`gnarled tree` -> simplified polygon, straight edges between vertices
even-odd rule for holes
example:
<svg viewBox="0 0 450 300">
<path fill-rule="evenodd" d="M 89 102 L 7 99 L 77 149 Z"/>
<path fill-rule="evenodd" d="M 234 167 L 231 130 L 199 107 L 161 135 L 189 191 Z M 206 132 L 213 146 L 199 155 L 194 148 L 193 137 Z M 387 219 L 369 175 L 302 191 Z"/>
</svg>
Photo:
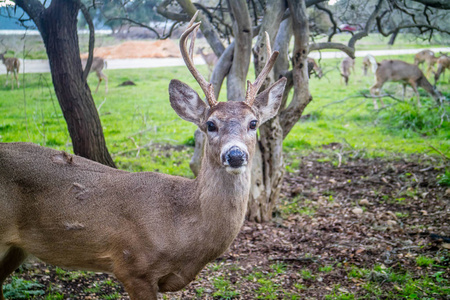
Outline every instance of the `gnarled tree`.
<svg viewBox="0 0 450 300">
<path fill-rule="evenodd" d="M 34 22 L 40 32 L 44 42 L 49 60 L 54 89 L 67 124 L 72 141 L 74 153 L 101 163 L 114 167 L 114 163 L 107 149 L 99 116 L 88 85 L 86 80 L 92 61 L 93 41 L 90 45 L 90 57 L 85 71 L 83 73 L 79 50 L 77 27 L 77 19 L 81 8 L 90 22 L 83 4 L 78 0 L 54 0 L 47 6 L 37 0 L 15 0 L 16 5 L 22 8 Z M 91 40 L 93 40 L 93 31 L 91 30 Z M 90 24 L 91 29 L 94 27 Z"/>
<path fill-rule="evenodd" d="M 336 7 L 327 4 L 325 0 L 275 0 L 267 2 L 239 0 L 217 1 L 215 6 L 207 7 L 198 3 L 193 3 L 189 0 L 164 0 L 158 8 L 158 12 L 168 18 L 179 21 L 188 21 L 198 8 L 201 12 L 198 19 L 202 22 L 201 29 L 213 51 L 220 57 L 211 76 L 211 82 L 214 86 L 217 98 L 225 78 L 227 79 L 227 101 L 235 101 L 245 89 L 245 83 L 249 67 L 250 57 L 252 53 L 256 77 L 268 58 L 265 49 L 265 31 L 269 34 L 272 48 L 281 52 L 272 73 L 267 78 L 262 90 L 281 76 L 285 76 L 288 80 L 282 106 L 277 116 L 260 127 L 257 152 L 253 163 L 251 192 L 247 216 L 249 220 L 263 222 L 271 219 L 273 210 L 280 194 L 281 183 L 285 170 L 282 147 L 283 140 L 300 118 L 305 108 L 312 99 L 308 86 L 308 79 L 306 58 L 309 52 L 325 49 L 336 49 L 344 52 L 354 59 L 356 42 L 376 29 L 377 19 L 383 11 L 391 8 L 401 12 L 400 8 L 392 7 L 393 3 L 404 1 L 388 0 L 372 0 L 365 6 L 346 0 L 347 11 L 342 11 L 342 6 Z M 339 10 L 344 20 L 350 13 L 352 5 L 358 5 L 366 13 L 358 21 L 363 24 L 356 33 L 352 33 L 347 44 L 333 42 L 333 36 L 340 32 L 336 15 Z M 307 13 L 308 6 L 329 15 L 331 25 L 328 35 L 328 42 L 316 43 L 310 41 L 310 37 L 319 34 L 310 32 L 310 20 Z M 196 150 L 190 165 L 195 174 L 201 161 L 202 135 L 196 131 Z M 292 37 L 294 38 L 294 50 L 289 54 L 289 44 Z M 224 45 L 218 37 L 225 37 L 229 41 L 228 45 Z M 289 91 L 294 90 L 292 98 L 288 99 Z M 439 5 L 438 1 L 422 1 Z"/>
</svg>

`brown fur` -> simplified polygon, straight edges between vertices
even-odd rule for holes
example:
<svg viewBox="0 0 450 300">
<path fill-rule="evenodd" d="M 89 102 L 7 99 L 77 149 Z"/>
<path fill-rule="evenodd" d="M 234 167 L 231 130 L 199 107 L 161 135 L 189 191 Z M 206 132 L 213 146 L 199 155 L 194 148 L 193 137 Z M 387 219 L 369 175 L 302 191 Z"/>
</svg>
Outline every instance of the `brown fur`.
<svg viewBox="0 0 450 300">
<path fill-rule="evenodd" d="M 429 50 L 426 49 L 421 51 L 416 54 L 414 60 L 414 64 L 418 66 L 422 64 L 422 69 L 426 62 L 428 65 L 426 73 L 428 77 L 439 57 L 435 57 L 435 53 L 433 51 Z"/>
<path fill-rule="evenodd" d="M 99 80 L 96 88 L 95 93 L 97 93 L 100 85 L 103 80 L 105 81 L 105 95 L 108 91 L 108 77 L 103 73 L 103 69 L 105 68 L 106 63 L 103 58 L 99 57 L 94 57 L 92 63 L 91 67 L 90 72 L 95 72 L 98 79 Z M 82 68 L 85 69 L 87 63 L 87 59 L 82 59 Z"/>
<path fill-rule="evenodd" d="M 442 55 L 437 61 L 437 70 L 434 75 L 435 82 L 435 86 L 438 81 L 441 74 L 444 74 L 445 76 L 445 70 L 448 69 L 450 70 L 450 59 L 448 56 Z"/>
<path fill-rule="evenodd" d="M 312 74 L 315 74 L 319 79 L 322 78 L 323 74 L 322 70 L 320 67 L 313 58 L 307 57 L 308 71 L 308 75 L 310 78 Z"/>
<path fill-rule="evenodd" d="M 417 97 L 417 105 L 420 106 L 420 97 L 417 88 L 419 86 L 423 88 L 436 100 L 440 100 L 442 96 L 439 92 L 433 89 L 433 88 L 417 65 L 410 64 L 399 60 L 383 60 L 379 65 L 375 74 L 376 82 L 370 89 L 371 95 L 379 95 L 381 89 L 385 82 L 390 81 L 399 81 L 403 83 L 403 96 L 407 84 L 412 87 Z M 374 108 L 377 109 L 378 107 L 376 98 L 374 98 Z M 384 104 L 380 97 L 380 101 L 384 106 Z"/>
<path fill-rule="evenodd" d="M 6 86 L 8 82 L 9 74 L 11 71 L 11 78 L 14 74 L 14 78 L 12 79 L 11 86 L 11 90 L 15 89 L 14 88 L 14 79 L 15 79 L 17 87 L 20 87 L 20 83 L 18 79 L 18 77 L 20 66 L 20 62 L 18 58 L 13 57 L 9 58 L 5 58 L 4 55 L 6 52 L 2 53 L 0 53 L 0 57 L 3 63 L 6 67 L 7 71 L 5 85 Z"/>
<path fill-rule="evenodd" d="M 341 75 L 344 79 L 345 80 L 345 84 L 348 85 L 349 78 L 351 73 L 351 67 L 353 70 L 353 72 L 355 72 L 354 65 L 355 64 L 354 59 L 350 58 L 351 57 L 347 57 L 343 59 L 341 63 Z"/>
<path fill-rule="evenodd" d="M 0 284 L 30 254 L 52 264 L 68 268 L 114 273 L 124 285 L 132 300 L 157 299 L 156 293 L 179 290 L 189 283 L 206 264 L 220 255 L 227 249 L 239 231 L 244 219 L 249 193 L 251 164 L 256 142 L 256 130 L 249 130 L 249 121 L 257 120 L 261 123 L 275 115 L 280 105 L 286 79 L 283 78 L 259 95 L 252 107 L 243 102 L 219 103 L 212 108 L 208 107 L 190 87 L 173 79 L 169 88 L 171 105 L 180 116 L 199 125 L 206 135 L 206 141 L 202 165 L 199 175 L 195 180 L 151 172 L 131 173 L 111 168 L 84 158 L 29 143 L 0 143 Z M 221 158 L 223 149 L 231 144 L 244 147 L 248 153 L 248 163 L 243 171 L 238 174 L 227 171 Z M 207 132 L 205 121 L 213 121 L 218 128 L 218 132 Z M 0 285 L 0 299 L 4 300 Z"/>
</svg>

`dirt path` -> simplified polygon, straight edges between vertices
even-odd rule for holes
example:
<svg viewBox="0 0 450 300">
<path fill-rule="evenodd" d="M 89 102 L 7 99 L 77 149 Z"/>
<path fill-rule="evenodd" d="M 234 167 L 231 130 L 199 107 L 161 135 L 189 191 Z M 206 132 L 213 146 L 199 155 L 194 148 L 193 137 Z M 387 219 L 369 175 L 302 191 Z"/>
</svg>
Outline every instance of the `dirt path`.
<svg viewBox="0 0 450 300">
<path fill-rule="evenodd" d="M 127 69 L 150 68 L 176 66 L 185 66 L 182 58 L 167 57 L 169 58 L 135 58 L 107 59 L 108 69 Z M 43 73 L 50 72 L 49 64 L 47 60 L 27 60 L 22 61 L 20 73 Z M 400 49 L 396 50 L 376 50 L 356 51 L 356 57 L 363 57 L 369 53 L 375 56 L 395 55 L 404 54 L 413 54 L 418 52 L 423 49 Z M 322 53 L 316 52 L 310 54 L 311 57 L 316 58 L 328 59 L 333 58 L 341 58 L 346 56 L 346 54 L 342 52 L 320 52 Z M 430 50 L 437 52 L 450 52 L 450 48 L 431 48 Z M 200 57 L 196 57 L 195 62 L 197 65 L 206 64 Z M 6 74 L 6 69 L 2 64 L 0 67 L 0 74 Z"/>
</svg>

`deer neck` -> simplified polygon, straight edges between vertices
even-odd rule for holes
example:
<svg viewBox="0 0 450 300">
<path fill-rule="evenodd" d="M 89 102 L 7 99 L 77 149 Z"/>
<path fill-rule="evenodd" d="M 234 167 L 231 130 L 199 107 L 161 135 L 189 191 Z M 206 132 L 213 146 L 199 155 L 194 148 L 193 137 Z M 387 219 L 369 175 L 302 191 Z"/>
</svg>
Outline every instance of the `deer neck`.
<svg viewBox="0 0 450 300">
<path fill-rule="evenodd" d="M 197 192 L 197 196 L 200 202 L 200 208 L 207 227 L 214 231 L 222 231 L 229 228 L 232 232 L 229 233 L 234 237 L 238 232 L 244 219 L 247 206 L 250 187 L 250 180 L 251 164 L 248 165 L 245 172 L 238 175 L 230 174 L 216 161 L 212 161 L 211 157 L 205 152 L 199 174 L 196 180 Z M 205 149 L 209 146 L 205 144 Z"/>
</svg>

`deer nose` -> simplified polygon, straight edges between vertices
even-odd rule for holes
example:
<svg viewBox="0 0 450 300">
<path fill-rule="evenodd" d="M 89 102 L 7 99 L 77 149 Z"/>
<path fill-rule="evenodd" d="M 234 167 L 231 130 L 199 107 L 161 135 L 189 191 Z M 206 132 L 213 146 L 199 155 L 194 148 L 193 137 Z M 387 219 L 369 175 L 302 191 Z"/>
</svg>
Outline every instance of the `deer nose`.
<svg viewBox="0 0 450 300">
<path fill-rule="evenodd" d="M 230 167 L 234 168 L 238 168 L 244 165 L 247 161 L 247 154 L 238 147 L 234 146 L 235 147 L 230 148 L 228 152 L 225 154 L 225 158 L 224 160 Z"/>
</svg>

